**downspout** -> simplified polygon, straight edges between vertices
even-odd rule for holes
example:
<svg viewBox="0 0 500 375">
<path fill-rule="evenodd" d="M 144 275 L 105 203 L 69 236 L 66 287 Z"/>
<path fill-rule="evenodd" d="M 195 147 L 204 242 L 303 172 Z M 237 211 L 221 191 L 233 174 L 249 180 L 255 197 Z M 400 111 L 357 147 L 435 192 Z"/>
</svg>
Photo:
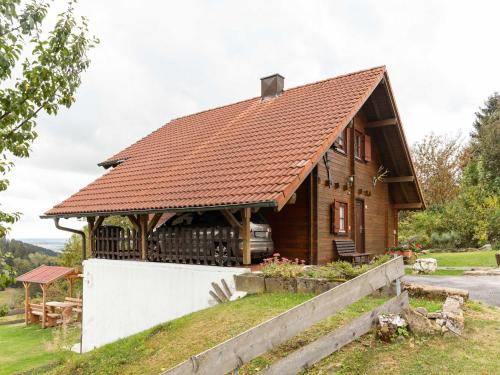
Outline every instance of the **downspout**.
<svg viewBox="0 0 500 375">
<path fill-rule="evenodd" d="M 61 226 L 59 223 L 59 218 L 54 218 L 55 225 L 57 229 L 64 231 L 73 233 L 78 234 L 82 237 L 82 260 L 86 260 L 86 236 L 84 232 L 82 231 L 71 228 Z"/>
<path fill-rule="evenodd" d="M 64 227 L 59 224 L 59 219 L 61 218 L 54 218 L 55 225 L 57 229 L 64 231 L 73 233 L 78 234 L 82 237 L 82 261 L 86 259 L 86 236 L 84 231 L 77 230 L 72 228 Z M 83 336 L 83 311 L 82 312 L 82 325 L 80 333 L 80 349 L 79 353 L 82 354 Z M 83 310 L 83 306 L 82 309 Z"/>
</svg>

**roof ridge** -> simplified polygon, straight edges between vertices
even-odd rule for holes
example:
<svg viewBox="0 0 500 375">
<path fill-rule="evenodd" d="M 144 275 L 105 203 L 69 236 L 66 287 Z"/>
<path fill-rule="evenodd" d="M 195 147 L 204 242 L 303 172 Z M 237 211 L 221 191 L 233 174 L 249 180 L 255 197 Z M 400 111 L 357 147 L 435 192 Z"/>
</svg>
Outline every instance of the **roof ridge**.
<svg viewBox="0 0 500 375">
<path fill-rule="evenodd" d="M 292 87 L 288 89 L 284 90 L 284 92 L 292 91 L 293 90 L 322 83 L 329 81 L 346 77 L 353 75 L 360 74 L 366 72 L 383 68 L 385 70 L 387 66 L 383 65 L 374 67 L 360 70 L 353 72 L 347 73 L 313 82 L 308 83 Z M 261 98 L 261 96 L 256 96 L 251 98 L 250 98 L 231 103 L 210 108 L 193 113 L 171 119 L 167 124 L 173 121 L 186 118 L 208 112 L 225 108 L 234 105 L 240 104 L 248 101 L 252 101 Z"/>
</svg>

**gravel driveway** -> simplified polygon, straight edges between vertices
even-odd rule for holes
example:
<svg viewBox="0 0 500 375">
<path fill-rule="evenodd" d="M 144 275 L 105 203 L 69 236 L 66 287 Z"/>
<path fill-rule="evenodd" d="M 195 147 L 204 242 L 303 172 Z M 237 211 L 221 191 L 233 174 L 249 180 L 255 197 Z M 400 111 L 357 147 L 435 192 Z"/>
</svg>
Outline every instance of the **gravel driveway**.
<svg viewBox="0 0 500 375">
<path fill-rule="evenodd" d="M 500 276 L 411 276 L 404 276 L 403 280 L 408 282 L 415 283 L 432 285 L 464 289 L 469 291 L 471 299 L 500 307 Z"/>
</svg>

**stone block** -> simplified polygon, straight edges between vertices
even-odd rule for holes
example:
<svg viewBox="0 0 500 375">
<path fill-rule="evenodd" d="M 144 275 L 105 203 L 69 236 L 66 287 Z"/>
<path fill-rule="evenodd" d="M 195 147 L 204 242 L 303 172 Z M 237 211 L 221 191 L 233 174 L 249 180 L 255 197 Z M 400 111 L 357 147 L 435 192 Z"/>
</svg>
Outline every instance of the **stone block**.
<svg viewBox="0 0 500 375">
<path fill-rule="evenodd" d="M 297 293 L 311 293 L 320 294 L 325 292 L 342 283 L 338 282 L 331 282 L 326 279 L 318 279 L 310 278 L 300 277 L 296 279 L 297 281 Z"/>
<path fill-rule="evenodd" d="M 271 277 L 267 277 L 263 280 L 265 280 L 265 291 L 269 293 L 297 293 L 297 278 L 283 278 Z"/>
<path fill-rule="evenodd" d="M 245 273 L 238 275 L 234 275 L 236 291 L 246 292 L 250 294 L 261 293 L 265 293 L 265 283 L 264 279 L 265 279 L 263 274 L 255 273 L 247 272 L 249 273 Z"/>
<path fill-rule="evenodd" d="M 469 298 L 469 293 L 467 290 L 452 288 L 441 287 L 435 286 L 403 282 L 403 289 L 408 291 L 409 295 L 412 297 L 423 297 L 431 299 L 445 300 L 449 296 L 461 296 L 465 301 Z"/>
</svg>

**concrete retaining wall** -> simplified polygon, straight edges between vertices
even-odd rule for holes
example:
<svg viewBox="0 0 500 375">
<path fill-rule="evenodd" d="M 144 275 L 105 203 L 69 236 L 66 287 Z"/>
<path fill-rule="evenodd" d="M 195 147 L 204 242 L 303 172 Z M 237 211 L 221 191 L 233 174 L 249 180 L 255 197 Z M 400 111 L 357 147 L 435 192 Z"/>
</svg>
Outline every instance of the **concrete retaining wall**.
<svg viewBox="0 0 500 375">
<path fill-rule="evenodd" d="M 249 271 L 244 268 L 236 268 L 192 265 L 170 264 L 98 259 L 89 259 L 84 262 L 82 342 L 82 351 L 84 352 L 144 330 L 159 324 L 210 306 L 214 302 L 209 294 L 211 283 L 225 279 L 230 288 L 234 289 L 234 275 Z"/>
</svg>

